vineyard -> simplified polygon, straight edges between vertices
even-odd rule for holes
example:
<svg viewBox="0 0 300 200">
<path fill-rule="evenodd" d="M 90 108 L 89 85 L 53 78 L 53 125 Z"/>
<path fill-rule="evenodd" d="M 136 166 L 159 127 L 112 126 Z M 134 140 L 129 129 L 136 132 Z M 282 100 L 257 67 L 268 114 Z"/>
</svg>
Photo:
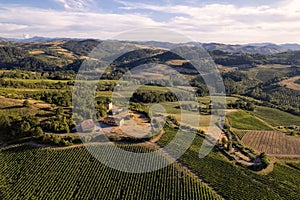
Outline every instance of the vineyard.
<svg viewBox="0 0 300 200">
<path fill-rule="evenodd" d="M 240 140 L 246 135 L 248 131 L 246 130 L 242 130 L 234 129 L 232 130 Z"/>
<path fill-rule="evenodd" d="M 296 125 L 300 126 L 300 117 L 296 115 L 291 114 L 274 108 L 272 108 L 261 106 L 256 106 L 254 113 L 253 111 L 252 113 L 256 116 L 265 121 L 273 126 L 285 126 Z"/>
<path fill-rule="evenodd" d="M 274 165 L 274 171 L 267 175 L 259 175 L 244 168 L 241 168 L 228 161 L 219 151 L 215 149 L 209 153 L 209 155 L 201 159 L 199 157 L 199 151 L 202 144 L 203 140 L 200 136 L 197 136 L 194 142 L 185 154 L 180 159 L 181 162 L 187 165 L 194 171 L 201 175 L 203 179 L 207 182 L 226 199 L 296 199 L 300 199 L 300 190 L 299 186 L 300 171 L 298 170 L 292 169 L 285 165 Z M 171 129 L 165 129 L 166 133 L 159 142 L 160 145 L 165 146 L 173 138 L 176 133 Z"/>
<path fill-rule="evenodd" d="M 272 130 L 272 128 L 268 126 L 263 122 L 250 114 L 247 112 L 243 110 L 238 110 L 237 112 L 233 112 L 228 114 L 227 117 L 232 127 L 237 129 L 252 130 Z"/>
<path fill-rule="evenodd" d="M 107 167 L 91 156 L 85 148 L 77 148 L 62 150 L 56 150 L 36 148 L 25 145 L 9 147 L 1 149 L 0 154 L 0 171 L 1 173 L 0 186 L 3 199 L 103 199 L 201 199 L 221 199 L 217 194 L 186 169 L 176 163 L 155 172 L 139 174 L 132 174 L 119 171 Z M 141 152 L 149 152 L 147 148 L 139 146 L 128 146 L 121 147 L 130 151 Z"/>
<path fill-rule="evenodd" d="M 283 155 L 300 155 L 300 139 L 299 137 L 291 136 L 286 135 L 286 134 L 274 131 L 250 131 L 243 137 L 242 141 L 245 145 L 251 147 L 256 150 L 260 152 L 264 152 L 268 154 Z"/>
</svg>

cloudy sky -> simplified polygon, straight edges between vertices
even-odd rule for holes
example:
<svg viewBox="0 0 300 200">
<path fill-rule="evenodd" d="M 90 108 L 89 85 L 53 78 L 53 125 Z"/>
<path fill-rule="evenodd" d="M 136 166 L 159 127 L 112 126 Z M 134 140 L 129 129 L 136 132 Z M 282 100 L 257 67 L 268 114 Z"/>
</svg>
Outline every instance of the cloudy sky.
<svg viewBox="0 0 300 200">
<path fill-rule="evenodd" d="M 150 1 L 142 0 L 42 0 L 0 0 L 0 37 L 12 37 L 17 38 L 38 36 L 51 37 L 62 37 L 93 38 L 108 39 L 123 32 L 141 28 L 161 28 L 168 30 L 175 31 L 188 37 L 195 41 L 204 42 L 241 43 L 263 42 L 284 43 L 300 43 L 300 4 L 298 0 L 202 0 L 154 0 Z"/>
</svg>

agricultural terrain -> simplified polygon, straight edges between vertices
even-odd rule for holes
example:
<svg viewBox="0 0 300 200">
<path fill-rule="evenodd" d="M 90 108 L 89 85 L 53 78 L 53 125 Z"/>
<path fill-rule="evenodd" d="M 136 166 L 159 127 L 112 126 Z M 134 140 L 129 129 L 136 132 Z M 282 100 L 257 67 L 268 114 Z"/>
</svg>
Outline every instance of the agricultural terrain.
<svg viewBox="0 0 300 200">
<path fill-rule="evenodd" d="M 97 56 L 89 54 L 102 41 L 94 40 L 65 40 L 41 42 L 20 42 L 0 41 L 0 195 L 0 199 L 170 199 L 300 199 L 300 94 L 299 88 L 300 64 L 297 51 L 282 52 L 267 48 L 252 47 L 259 54 L 252 54 L 240 46 L 233 46 L 213 45 L 204 44 L 218 68 L 225 87 L 226 103 L 223 107 L 214 102 L 203 76 L 210 73 L 207 67 L 198 75 L 189 61 L 169 51 L 167 47 L 177 47 L 173 44 L 154 42 L 122 42 L 136 50 L 117 57 L 106 70 L 82 71 L 86 78 L 76 82 L 77 72 L 85 61 L 100 62 Z M 182 156 L 172 164 L 160 170 L 139 174 L 122 172 L 108 167 L 93 157 L 83 144 L 99 147 L 107 144 L 102 141 L 104 134 L 114 144 L 124 150 L 137 153 L 145 153 L 154 151 L 169 144 L 176 135 L 179 127 L 183 128 L 187 136 L 192 133 L 195 138 L 192 144 Z M 83 101 L 76 117 L 72 110 L 77 108 L 73 103 L 78 101 L 73 95 L 75 84 L 85 84 L 94 88 L 83 90 L 85 98 L 92 90 L 94 114 L 84 107 L 90 103 Z M 208 136 L 208 131 L 212 118 L 217 116 L 220 123 L 216 123 L 219 138 L 215 140 Z M 198 157 L 203 140 L 213 144 L 212 150 L 203 158 Z M 100 124 L 92 127 L 91 133 L 79 131 L 85 118 Z M 123 126 L 105 124 L 106 117 L 114 115 L 120 117 L 124 122 Z M 142 134 L 135 125 L 139 125 L 146 130 L 156 130 L 155 134 L 151 135 Z M 143 73 L 133 73 L 134 68 L 141 65 L 145 67 Z M 166 150 L 162 156 L 163 160 L 174 155 Z M 218 112 L 214 108 L 222 109 L 226 115 L 218 116 Z M 156 70 L 150 71 L 149 64 L 156 64 Z M 100 72 L 102 76 L 100 81 L 93 76 Z M 188 114 L 186 122 L 182 122 L 182 114 Z M 123 112 L 122 106 L 128 108 L 128 113 Z M 101 52 L 101 56 L 105 56 L 108 52 Z M 113 50 L 115 45 L 107 46 Z M 111 103 L 114 109 L 107 107 Z M 187 98 L 192 93 L 194 98 Z M 132 86 L 137 88 L 131 91 Z"/>
<path fill-rule="evenodd" d="M 283 133 L 281 133 L 277 131 L 248 131 L 244 137 L 243 136 L 242 141 L 245 145 L 250 146 L 256 150 L 260 152 L 264 152 L 270 155 L 278 155 L 295 156 L 299 156 L 300 152 L 300 138 L 298 137 L 289 136 Z"/>
</svg>

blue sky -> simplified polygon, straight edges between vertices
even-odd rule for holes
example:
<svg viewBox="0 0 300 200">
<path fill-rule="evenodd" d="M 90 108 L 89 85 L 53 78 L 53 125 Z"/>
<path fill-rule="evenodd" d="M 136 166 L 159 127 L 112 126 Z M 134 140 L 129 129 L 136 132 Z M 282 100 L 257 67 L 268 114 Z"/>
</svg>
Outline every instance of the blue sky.
<svg viewBox="0 0 300 200">
<path fill-rule="evenodd" d="M 150 1 L 142 0 L 45 0 L 32 0 L 28 1 L 20 0 L 0 0 L 0 37 L 13 37 L 17 38 L 38 36 L 53 37 L 67 37 L 108 39 L 121 33 L 135 29 L 152 28 L 174 31 L 185 36 L 191 40 L 203 42 L 243 43 L 258 42 L 291 43 L 300 43 L 300 5 L 297 0 L 254 0 L 250 1 L 240 0 L 188 0 L 184 1 L 174 0 L 154 0 Z M 149 34 L 149 41 L 151 38 Z"/>
</svg>

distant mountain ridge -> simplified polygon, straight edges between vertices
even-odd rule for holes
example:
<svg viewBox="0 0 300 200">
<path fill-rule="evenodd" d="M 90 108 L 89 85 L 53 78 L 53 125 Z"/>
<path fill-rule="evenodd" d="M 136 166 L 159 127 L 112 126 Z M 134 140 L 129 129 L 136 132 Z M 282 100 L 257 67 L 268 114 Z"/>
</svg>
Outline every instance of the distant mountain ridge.
<svg viewBox="0 0 300 200">
<path fill-rule="evenodd" d="M 180 45 L 201 46 L 207 50 L 210 51 L 218 50 L 230 53 L 238 53 L 259 54 L 268 55 L 285 52 L 291 51 L 295 51 L 300 50 L 300 45 L 295 43 L 278 44 L 268 43 L 260 43 L 238 44 L 233 44 L 211 43 L 199 43 L 195 42 L 179 43 L 175 43 L 155 41 L 146 41 L 142 42 L 134 41 L 130 41 L 128 42 L 159 48 L 173 49 Z M 4 41 L 29 43 L 32 42 L 51 42 L 59 40 L 75 41 L 86 40 L 82 38 L 51 38 L 35 36 L 35 37 L 24 39 L 6 38 L 0 37 L 0 40 Z M 92 39 L 95 40 L 102 41 L 99 39 Z"/>
<path fill-rule="evenodd" d="M 19 38 L 8 38 L 0 37 L 0 42 L 2 39 L 2 41 L 19 42 L 29 43 L 30 42 L 51 42 L 61 40 L 84 40 L 84 38 L 51 38 L 45 37 L 35 36 L 31 38 L 17 39 Z"/>
<path fill-rule="evenodd" d="M 300 45 L 295 43 L 296 44 L 281 44 L 279 45 L 271 43 L 255 43 L 242 45 L 240 44 L 233 44 L 211 43 L 199 43 L 195 42 L 181 43 L 157 42 L 159 41 L 148 41 L 144 42 L 135 42 L 141 44 L 148 46 L 171 49 L 178 47 L 177 46 L 183 45 L 198 46 L 200 45 L 205 49 L 209 51 L 219 50 L 224 52 L 231 53 L 238 53 L 259 54 L 268 55 L 286 52 L 291 51 L 296 51 L 300 50 Z"/>
<path fill-rule="evenodd" d="M 230 53 L 239 53 L 258 54 L 269 55 L 279 53 L 290 51 L 292 51 L 292 50 L 282 46 L 274 44 L 260 45 L 262 46 L 254 45 L 233 45 L 214 43 L 205 43 L 201 45 L 207 50 L 213 51 L 214 50 L 219 50 Z M 299 48 L 298 50 L 300 50 L 300 45 Z"/>
</svg>

